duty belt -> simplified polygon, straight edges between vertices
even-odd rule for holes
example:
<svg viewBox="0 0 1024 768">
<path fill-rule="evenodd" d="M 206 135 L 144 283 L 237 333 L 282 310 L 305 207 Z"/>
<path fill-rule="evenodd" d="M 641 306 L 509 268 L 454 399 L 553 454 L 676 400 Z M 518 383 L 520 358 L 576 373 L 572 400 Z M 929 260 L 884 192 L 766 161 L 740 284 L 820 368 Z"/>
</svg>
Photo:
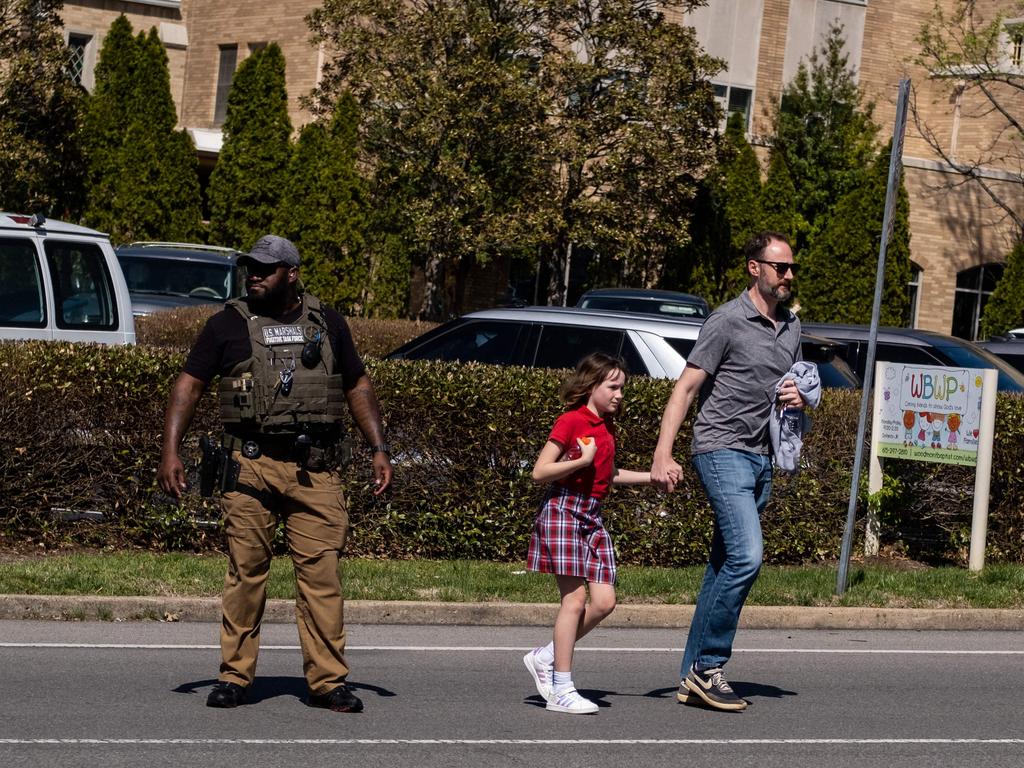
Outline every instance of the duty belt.
<svg viewBox="0 0 1024 768">
<path fill-rule="evenodd" d="M 352 447 L 349 440 L 333 432 L 317 434 L 267 434 L 237 435 L 225 432 L 222 439 L 222 446 L 229 451 L 238 451 L 248 459 L 256 459 L 263 456 L 280 461 L 294 461 L 302 468 L 313 471 L 322 471 L 345 465 L 351 460 Z"/>
<path fill-rule="evenodd" d="M 225 432 L 222 439 L 222 446 L 227 449 L 240 452 L 245 458 L 253 459 L 263 456 L 279 460 L 288 460 L 294 457 L 297 435 L 292 434 L 280 435 L 261 434 L 247 435 L 235 435 Z"/>
</svg>

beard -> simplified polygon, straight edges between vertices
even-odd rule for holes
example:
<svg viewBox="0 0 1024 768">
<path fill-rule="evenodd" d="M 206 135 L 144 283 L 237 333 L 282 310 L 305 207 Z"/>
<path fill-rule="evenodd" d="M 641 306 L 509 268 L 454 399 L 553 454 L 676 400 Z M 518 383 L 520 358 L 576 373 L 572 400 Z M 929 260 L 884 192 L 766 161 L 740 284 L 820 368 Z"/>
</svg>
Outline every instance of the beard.
<svg viewBox="0 0 1024 768">
<path fill-rule="evenodd" d="M 780 303 L 788 300 L 792 295 L 792 291 L 790 287 L 786 285 L 780 284 L 775 286 L 771 290 L 771 295 Z"/>
<path fill-rule="evenodd" d="M 255 310 L 272 310 L 280 308 L 286 304 L 289 293 L 289 284 L 285 281 L 281 281 L 273 286 L 269 286 L 264 282 L 262 285 L 263 290 L 258 294 L 251 292 L 247 294 L 247 301 Z"/>
</svg>

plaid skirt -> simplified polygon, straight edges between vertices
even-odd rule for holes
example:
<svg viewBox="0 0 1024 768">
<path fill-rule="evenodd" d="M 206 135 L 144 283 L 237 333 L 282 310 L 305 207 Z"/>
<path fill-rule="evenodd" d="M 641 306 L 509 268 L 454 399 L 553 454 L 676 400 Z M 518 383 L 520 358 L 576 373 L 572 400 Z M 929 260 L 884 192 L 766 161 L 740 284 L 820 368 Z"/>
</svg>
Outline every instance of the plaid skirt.
<svg viewBox="0 0 1024 768">
<path fill-rule="evenodd" d="M 590 497 L 581 497 L 571 490 L 558 485 L 552 485 L 539 508 L 531 535 L 527 559 L 527 568 L 532 571 L 578 577 L 590 582 L 615 584 L 616 580 L 616 564 L 611 538 L 604 526 L 600 511 L 601 501 Z"/>
</svg>

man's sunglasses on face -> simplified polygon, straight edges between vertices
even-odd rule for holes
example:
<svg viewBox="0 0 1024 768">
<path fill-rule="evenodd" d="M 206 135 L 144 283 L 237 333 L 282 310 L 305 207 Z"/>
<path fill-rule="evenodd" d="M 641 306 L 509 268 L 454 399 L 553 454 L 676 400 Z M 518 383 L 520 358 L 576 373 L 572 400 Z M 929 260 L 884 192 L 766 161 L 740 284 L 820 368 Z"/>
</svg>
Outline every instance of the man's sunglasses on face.
<svg viewBox="0 0 1024 768">
<path fill-rule="evenodd" d="M 775 270 L 778 277 L 783 277 L 787 271 L 792 271 L 793 276 L 796 276 L 798 268 L 797 264 L 789 262 L 783 262 L 755 259 L 756 262 L 772 266 Z"/>
<path fill-rule="evenodd" d="M 256 277 L 265 278 L 275 273 L 280 268 L 289 266 L 281 262 L 269 264 L 250 260 L 244 263 L 244 267 L 247 273 Z"/>
</svg>

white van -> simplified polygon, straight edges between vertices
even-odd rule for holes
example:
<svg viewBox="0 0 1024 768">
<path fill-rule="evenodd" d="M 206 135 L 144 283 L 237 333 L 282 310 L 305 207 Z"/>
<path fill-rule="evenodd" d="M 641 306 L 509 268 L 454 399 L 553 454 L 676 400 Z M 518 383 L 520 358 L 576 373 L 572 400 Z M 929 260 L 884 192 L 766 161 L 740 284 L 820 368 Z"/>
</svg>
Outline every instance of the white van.
<svg viewBox="0 0 1024 768">
<path fill-rule="evenodd" d="M 134 345 L 136 337 L 130 299 L 122 272 L 108 238 L 105 234 L 84 227 L 45 218 L 39 214 L 31 216 L 0 212 L 0 339 L 38 339 Z"/>
</svg>

